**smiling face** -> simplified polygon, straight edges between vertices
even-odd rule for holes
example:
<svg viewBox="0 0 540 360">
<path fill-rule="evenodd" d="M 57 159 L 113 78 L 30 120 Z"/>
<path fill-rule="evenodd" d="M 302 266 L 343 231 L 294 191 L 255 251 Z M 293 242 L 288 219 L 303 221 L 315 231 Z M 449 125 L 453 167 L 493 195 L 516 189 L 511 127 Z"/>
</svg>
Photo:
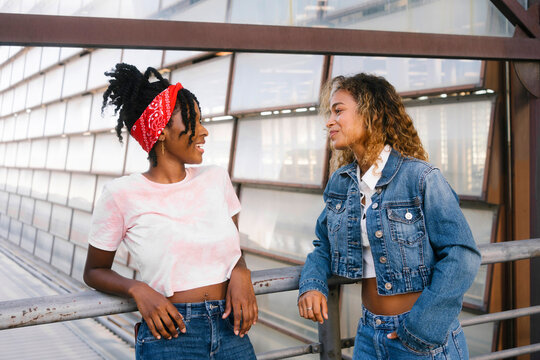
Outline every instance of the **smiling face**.
<svg viewBox="0 0 540 360">
<path fill-rule="evenodd" d="M 184 123 L 183 123 L 180 110 L 176 108 L 171 117 L 170 125 L 163 130 L 160 140 L 164 139 L 165 155 L 161 155 L 160 143 L 156 151 L 162 157 L 175 159 L 184 164 L 200 164 L 203 159 L 203 155 L 204 151 L 203 147 L 208 131 L 201 123 L 200 109 L 196 103 L 194 104 L 196 115 L 195 124 L 195 133 L 190 144 L 189 141 L 192 131 L 190 130 L 186 133 L 179 135 L 187 129 Z"/>
<path fill-rule="evenodd" d="M 326 123 L 330 140 L 334 148 L 338 150 L 344 150 L 350 148 L 355 154 L 357 158 L 361 158 L 364 151 L 365 138 L 366 134 L 366 128 L 362 117 L 357 112 L 357 103 L 354 97 L 348 92 L 344 90 L 338 90 L 330 97 L 330 116 Z"/>
</svg>

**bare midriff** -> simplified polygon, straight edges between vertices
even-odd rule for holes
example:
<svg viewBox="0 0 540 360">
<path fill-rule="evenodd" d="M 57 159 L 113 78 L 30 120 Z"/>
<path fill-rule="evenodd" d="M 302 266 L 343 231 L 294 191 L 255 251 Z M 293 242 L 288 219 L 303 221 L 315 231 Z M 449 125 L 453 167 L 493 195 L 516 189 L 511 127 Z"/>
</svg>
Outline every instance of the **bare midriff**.
<svg viewBox="0 0 540 360">
<path fill-rule="evenodd" d="M 175 292 L 172 296 L 167 298 L 173 303 L 195 303 L 214 300 L 221 300 L 225 299 L 229 280 L 221 283 L 217 284 L 210 285 L 188 290 Z"/>
<path fill-rule="evenodd" d="M 417 292 L 387 296 L 382 296 L 377 293 L 377 289 L 376 278 L 369 278 L 362 280 L 362 301 L 364 306 L 373 313 L 379 315 L 397 315 L 409 311 L 412 307 L 422 292 Z"/>
</svg>

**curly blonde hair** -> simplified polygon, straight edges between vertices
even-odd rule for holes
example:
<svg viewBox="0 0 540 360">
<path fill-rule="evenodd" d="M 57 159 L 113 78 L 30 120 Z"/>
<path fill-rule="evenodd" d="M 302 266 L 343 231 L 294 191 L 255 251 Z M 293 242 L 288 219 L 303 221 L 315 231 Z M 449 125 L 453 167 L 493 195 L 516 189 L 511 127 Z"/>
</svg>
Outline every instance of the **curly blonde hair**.
<svg viewBox="0 0 540 360">
<path fill-rule="evenodd" d="M 327 119 L 330 115 L 330 98 L 338 90 L 345 90 L 357 100 L 357 113 L 364 122 L 366 132 L 364 148 L 365 152 L 361 159 L 356 159 L 351 149 L 342 150 L 332 149 L 332 154 L 330 162 L 330 173 L 342 166 L 357 160 L 361 167 L 374 164 L 379 156 L 385 144 L 389 144 L 403 156 L 413 157 L 422 160 L 427 160 L 428 156 L 421 143 L 420 139 L 411 119 L 407 113 L 400 97 L 393 86 L 385 78 L 363 73 L 360 73 L 350 77 L 338 76 L 328 81 L 322 89 L 320 99 L 320 113 Z"/>
</svg>

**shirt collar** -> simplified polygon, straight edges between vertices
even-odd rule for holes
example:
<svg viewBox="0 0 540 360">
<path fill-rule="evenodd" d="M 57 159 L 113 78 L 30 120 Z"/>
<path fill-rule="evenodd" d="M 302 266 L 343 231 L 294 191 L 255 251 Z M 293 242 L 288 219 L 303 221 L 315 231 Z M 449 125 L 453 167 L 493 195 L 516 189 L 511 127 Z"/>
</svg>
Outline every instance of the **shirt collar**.
<svg viewBox="0 0 540 360">
<path fill-rule="evenodd" d="M 370 190 L 374 190 L 378 181 L 381 178 L 382 172 L 387 162 L 391 152 L 392 148 L 388 143 L 383 149 L 380 154 L 376 162 L 378 168 L 376 168 L 374 163 L 362 177 L 361 180 L 360 187 L 363 187 L 364 183 Z M 359 177 L 360 172 L 360 168 L 357 164 L 357 177 Z"/>
</svg>

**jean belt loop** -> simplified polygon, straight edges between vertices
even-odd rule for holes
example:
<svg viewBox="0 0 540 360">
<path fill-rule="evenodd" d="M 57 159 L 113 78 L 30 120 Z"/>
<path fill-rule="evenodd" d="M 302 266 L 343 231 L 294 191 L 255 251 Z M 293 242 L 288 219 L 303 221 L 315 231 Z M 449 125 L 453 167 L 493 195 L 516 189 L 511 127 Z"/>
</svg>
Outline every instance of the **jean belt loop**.
<svg viewBox="0 0 540 360">
<path fill-rule="evenodd" d="M 185 304 L 186 306 L 186 316 L 185 320 L 188 321 L 190 320 L 191 316 L 191 303 L 187 303 Z"/>
</svg>

